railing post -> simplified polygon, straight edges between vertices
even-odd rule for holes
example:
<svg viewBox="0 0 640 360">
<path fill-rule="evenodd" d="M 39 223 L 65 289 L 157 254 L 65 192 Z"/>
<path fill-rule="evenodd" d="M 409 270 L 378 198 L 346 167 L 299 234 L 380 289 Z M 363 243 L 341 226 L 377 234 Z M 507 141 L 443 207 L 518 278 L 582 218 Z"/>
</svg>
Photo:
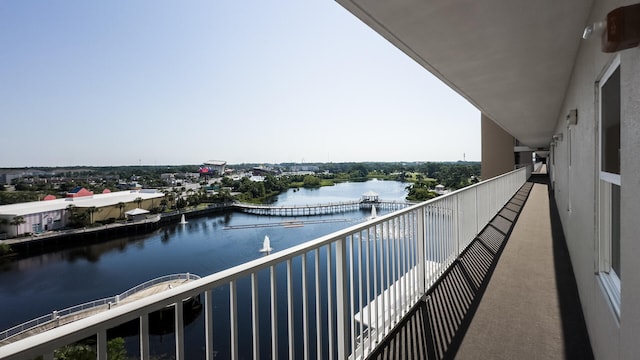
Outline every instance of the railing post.
<svg viewBox="0 0 640 360">
<path fill-rule="evenodd" d="M 289 359 L 294 359 L 295 355 L 295 351 L 294 320 L 294 311 L 293 304 L 294 300 L 293 289 L 293 269 L 292 260 L 288 259 L 286 263 L 287 267 L 287 320 L 288 336 L 289 346 L 288 350 L 289 354 Z"/>
<path fill-rule="evenodd" d="M 182 301 L 178 301 L 175 305 L 175 350 L 176 360 L 181 360 L 185 359 L 184 352 L 184 326 L 183 305 Z"/>
<path fill-rule="evenodd" d="M 229 306 L 230 326 L 230 331 L 231 359 L 238 359 L 238 335 L 237 306 L 237 286 L 235 280 L 234 280 L 229 283 L 229 300 L 230 308 Z"/>
<path fill-rule="evenodd" d="M 276 265 L 270 265 L 270 283 L 271 305 L 271 355 L 272 359 L 278 359 L 278 332 L 277 309 L 277 290 L 276 269 Z"/>
<path fill-rule="evenodd" d="M 336 292 L 337 340 L 338 359 L 348 359 L 348 352 L 349 335 L 348 308 L 347 285 L 346 248 L 346 238 L 343 238 L 336 242 Z"/>
<path fill-rule="evenodd" d="M 462 223 L 460 212 L 459 201 L 459 196 L 457 193 L 454 198 L 453 211 L 453 216 L 454 225 L 453 229 L 456 246 L 456 257 L 460 255 L 461 251 L 460 236 L 460 227 Z"/>
<path fill-rule="evenodd" d="M 478 190 L 480 186 L 476 186 L 475 188 L 474 186 L 474 194 L 475 214 L 475 235 L 476 237 L 479 233 L 479 216 L 478 197 Z"/>
<path fill-rule="evenodd" d="M 140 332 L 139 336 L 140 344 L 140 357 L 142 360 L 146 360 L 150 359 L 149 334 L 149 327 L 148 314 L 143 314 L 139 319 Z"/>
<path fill-rule="evenodd" d="M 258 276 L 255 272 L 251 274 L 252 309 L 252 329 L 253 359 L 258 360 L 260 352 L 259 351 L 259 313 L 258 290 Z M 213 360 L 213 355 L 210 359 L 206 360 Z"/>
<path fill-rule="evenodd" d="M 97 334 L 97 360 L 107 360 L 107 338 L 106 329 L 101 329 Z"/>
<path fill-rule="evenodd" d="M 215 355 L 214 356 L 213 339 L 213 305 L 212 290 L 208 290 L 204 292 L 205 302 L 205 340 L 206 360 L 213 360 Z"/>
<path fill-rule="evenodd" d="M 426 248 L 425 219 L 424 206 L 417 209 L 416 215 L 417 219 L 417 236 L 418 278 L 418 284 L 419 288 L 417 289 L 420 296 L 424 295 L 426 292 L 426 268 L 425 264 L 426 258 Z"/>
</svg>

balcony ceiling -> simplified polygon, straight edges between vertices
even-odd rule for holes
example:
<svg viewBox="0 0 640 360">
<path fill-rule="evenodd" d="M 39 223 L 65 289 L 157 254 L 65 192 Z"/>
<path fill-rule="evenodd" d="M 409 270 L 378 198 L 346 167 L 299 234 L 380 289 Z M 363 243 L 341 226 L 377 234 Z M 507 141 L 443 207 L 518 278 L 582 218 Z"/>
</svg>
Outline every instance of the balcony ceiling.
<svg viewBox="0 0 640 360">
<path fill-rule="evenodd" d="M 575 58 L 593 1 L 589 0 L 542 0 L 528 1 L 506 0 L 393 0 L 336 0 L 344 7 L 464 97 L 524 144 L 532 148 L 547 147 L 550 141 L 559 116 Z"/>
</svg>

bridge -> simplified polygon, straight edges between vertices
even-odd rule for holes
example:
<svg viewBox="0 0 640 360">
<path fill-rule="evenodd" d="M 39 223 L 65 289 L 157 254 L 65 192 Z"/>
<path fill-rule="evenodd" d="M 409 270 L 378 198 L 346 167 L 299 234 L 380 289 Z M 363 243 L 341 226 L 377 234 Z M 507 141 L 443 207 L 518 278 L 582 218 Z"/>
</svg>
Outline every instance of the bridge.
<svg viewBox="0 0 640 360">
<path fill-rule="evenodd" d="M 244 212 L 258 215 L 291 217 L 325 215 L 355 211 L 363 209 L 371 209 L 373 205 L 378 210 L 387 210 L 394 211 L 403 209 L 413 204 L 403 201 L 389 201 L 379 200 L 375 201 L 357 200 L 350 201 L 309 205 L 301 205 L 279 206 L 259 205 L 243 203 L 237 203 L 233 206 L 238 210 Z"/>
<path fill-rule="evenodd" d="M 4 331 L 0 332 L 0 346 L 8 344 L 76 321 L 114 308 L 159 293 L 168 289 L 172 289 L 188 282 L 200 279 L 197 275 L 187 273 L 162 276 L 148 281 L 134 287 L 118 295 L 88 302 L 61 310 L 56 311 L 18 325 Z"/>
</svg>

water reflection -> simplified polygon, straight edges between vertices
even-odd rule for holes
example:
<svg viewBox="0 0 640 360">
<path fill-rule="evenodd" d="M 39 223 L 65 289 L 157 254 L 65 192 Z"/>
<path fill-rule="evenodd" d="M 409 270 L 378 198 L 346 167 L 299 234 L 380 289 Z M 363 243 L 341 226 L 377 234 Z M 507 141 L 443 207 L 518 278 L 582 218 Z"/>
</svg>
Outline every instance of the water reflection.
<svg viewBox="0 0 640 360">
<path fill-rule="evenodd" d="M 269 235 L 271 247 L 279 251 L 365 220 L 370 215 L 370 211 L 355 211 L 350 213 L 300 218 L 264 217 L 240 213 L 229 212 L 189 219 L 186 225 L 168 225 L 154 232 L 142 235 L 127 236 L 96 244 L 80 246 L 70 249 L 13 260 L 0 266 L 0 307 L 12 310 L 3 312 L 0 318 L 0 330 L 57 310 L 120 293 L 125 290 L 156 277 L 174 273 L 192 273 L 205 276 L 260 257 L 259 250 L 263 244 L 265 236 Z M 304 204 L 358 199 L 363 193 L 372 190 L 379 193 L 381 198 L 387 200 L 402 200 L 404 196 L 404 184 L 378 181 L 369 183 L 345 184 L 313 191 L 302 189 L 294 193 L 290 191 L 278 198 L 277 205 Z M 196 329 L 189 338 L 193 349 L 200 349 L 202 333 Z M 305 220 L 302 227 L 284 227 L 276 224 L 289 220 Z M 228 306 L 228 296 L 221 296 L 215 306 L 220 309 Z M 269 227 L 242 227 L 260 223 L 275 224 Z M 202 327 L 201 315 L 189 327 Z M 315 223 L 310 219 L 328 221 Z M 269 309 L 269 304 L 262 304 L 265 309 Z M 268 318 L 263 322 L 268 326 Z M 233 230 L 225 229 L 240 226 Z M 379 215 L 385 214 L 379 209 Z"/>
</svg>

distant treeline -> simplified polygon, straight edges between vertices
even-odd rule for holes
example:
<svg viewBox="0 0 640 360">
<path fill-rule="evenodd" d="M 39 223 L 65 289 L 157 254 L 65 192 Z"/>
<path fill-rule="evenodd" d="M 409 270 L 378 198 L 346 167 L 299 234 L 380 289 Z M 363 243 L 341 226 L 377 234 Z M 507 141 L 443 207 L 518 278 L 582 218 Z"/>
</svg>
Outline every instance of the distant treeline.
<svg viewBox="0 0 640 360">
<path fill-rule="evenodd" d="M 344 163 L 324 163 L 244 164 L 227 165 L 227 169 L 233 169 L 235 174 L 250 172 L 258 167 L 265 180 L 257 183 L 248 179 L 233 180 L 228 177 L 223 177 L 221 186 L 238 193 L 237 200 L 252 202 L 264 202 L 290 188 L 309 187 L 318 187 L 346 181 L 365 181 L 372 178 L 410 182 L 408 200 L 425 200 L 436 195 L 432 190 L 438 183 L 449 189 L 458 189 L 479 180 L 480 162 L 346 162 Z M 168 186 L 159 176 L 164 173 L 196 173 L 201 165 L 183 165 L 179 166 L 139 166 L 46 168 L 20 169 L 20 171 L 33 174 L 14 181 L 15 191 L 8 192 L 0 185 L 0 204 L 39 200 L 48 194 L 61 194 L 77 186 L 81 186 L 98 193 L 107 188 L 113 190 L 119 182 L 134 180 L 147 188 L 159 188 Z M 302 175 L 282 175 L 293 168 L 313 168 L 315 172 Z M 57 182 L 42 180 L 55 177 L 69 179 Z M 229 196 L 225 195 L 223 200 L 228 200 Z"/>
</svg>

